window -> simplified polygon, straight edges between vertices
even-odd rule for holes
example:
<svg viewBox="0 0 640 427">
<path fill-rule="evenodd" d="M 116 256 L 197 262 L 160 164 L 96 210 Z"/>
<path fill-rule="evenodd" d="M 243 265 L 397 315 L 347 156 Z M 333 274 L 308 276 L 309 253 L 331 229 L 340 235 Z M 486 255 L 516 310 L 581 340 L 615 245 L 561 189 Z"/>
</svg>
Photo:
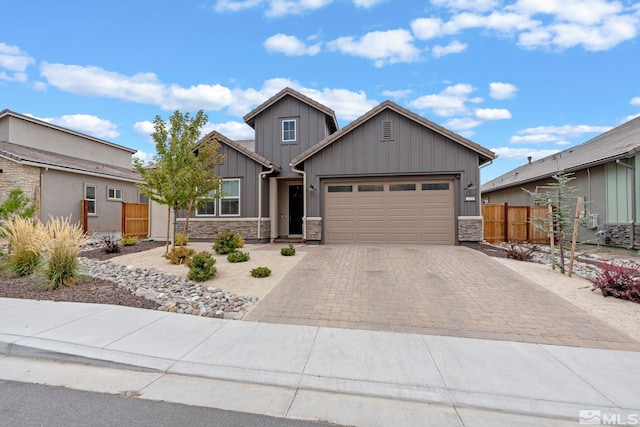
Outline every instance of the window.
<svg viewBox="0 0 640 427">
<path fill-rule="evenodd" d="M 220 216 L 236 216 L 240 215 L 240 179 L 228 179 L 222 181 L 222 197 L 220 200 Z"/>
<path fill-rule="evenodd" d="M 296 141 L 296 120 L 282 120 L 282 142 L 291 142 Z"/>
<path fill-rule="evenodd" d="M 416 189 L 416 184 L 390 184 L 389 186 L 389 190 L 392 191 L 415 191 Z"/>
<path fill-rule="evenodd" d="M 149 198 L 143 195 L 144 194 L 139 194 L 139 199 L 138 203 L 143 204 L 149 204 Z"/>
<path fill-rule="evenodd" d="M 86 201 L 87 199 L 88 213 L 90 215 L 97 215 L 97 186 L 93 185 L 85 184 L 84 191 L 84 197 Z"/>
<path fill-rule="evenodd" d="M 423 191 L 436 190 L 449 190 L 449 183 L 423 183 L 422 185 L 422 189 Z"/>
<path fill-rule="evenodd" d="M 109 200 L 113 200 L 120 201 L 123 199 L 122 195 L 123 190 L 120 188 L 107 187 L 107 199 Z"/>
<path fill-rule="evenodd" d="M 215 216 L 217 199 L 215 199 L 215 192 L 213 191 L 208 194 L 210 199 L 202 205 L 196 208 L 196 216 Z"/>
<path fill-rule="evenodd" d="M 336 192 L 352 192 L 352 186 L 350 185 L 331 185 L 333 186 L 328 186 L 328 191 L 329 193 Z"/>
<path fill-rule="evenodd" d="M 367 184 L 365 185 L 358 185 L 358 192 L 379 192 L 384 191 L 384 187 L 383 184 Z"/>
</svg>

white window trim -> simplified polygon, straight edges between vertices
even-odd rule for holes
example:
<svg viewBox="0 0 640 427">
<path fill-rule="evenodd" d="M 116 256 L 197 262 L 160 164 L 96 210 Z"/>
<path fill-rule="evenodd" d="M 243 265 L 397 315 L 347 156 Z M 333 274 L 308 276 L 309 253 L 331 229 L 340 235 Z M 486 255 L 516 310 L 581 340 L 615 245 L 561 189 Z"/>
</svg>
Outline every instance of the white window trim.
<svg viewBox="0 0 640 427">
<path fill-rule="evenodd" d="M 297 120 L 295 119 L 284 119 L 283 118 L 281 127 L 282 133 L 282 142 L 285 143 L 290 143 L 297 142 Z M 294 124 L 294 138 L 292 139 L 285 139 L 285 123 L 290 123 L 288 122 L 293 122 Z"/>
<path fill-rule="evenodd" d="M 217 216 L 216 215 L 218 210 L 217 201 L 214 197 L 207 202 L 208 203 L 213 203 L 213 206 L 214 210 L 213 214 L 203 213 L 199 213 L 199 209 L 198 206 L 195 210 L 195 216 L 198 217 L 208 217 L 208 218 Z"/>
<path fill-rule="evenodd" d="M 88 212 L 88 216 L 98 216 L 98 186 L 93 184 L 84 184 L 84 193 L 83 195 L 85 200 L 94 202 L 94 212 Z M 95 197 L 96 198 L 92 199 L 87 198 L 87 188 L 92 187 L 94 187 Z"/>
<path fill-rule="evenodd" d="M 118 187 L 115 187 L 107 186 L 107 200 L 112 201 L 122 201 L 123 199 L 123 189 Z M 109 194 L 113 189 L 114 193 L 114 197 L 110 197 Z M 120 193 L 120 197 L 117 197 L 117 192 L 119 191 Z"/>
<path fill-rule="evenodd" d="M 241 178 L 234 178 L 230 179 L 223 179 L 222 182 L 238 181 L 238 196 L 234 196 L 228 197 L 223 195 L 219 200 L 219 207 L 220 217 L 237 217 L 241 216 Z M 238 199 L 238 214 L 222 214 L 222 203 L 225 199 L 229 200 L 230 199 L 234 200 Z"/>
</svg>

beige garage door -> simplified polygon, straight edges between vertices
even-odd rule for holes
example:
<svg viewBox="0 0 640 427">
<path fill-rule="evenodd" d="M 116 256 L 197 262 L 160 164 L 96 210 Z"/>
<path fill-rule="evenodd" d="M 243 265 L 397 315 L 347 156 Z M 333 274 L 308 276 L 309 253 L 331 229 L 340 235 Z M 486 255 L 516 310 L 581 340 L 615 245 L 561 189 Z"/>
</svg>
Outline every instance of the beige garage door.
<svg viewBox="0 0 640 427">
<path fill-rule="evenodd" d="M 399 182 L 357 182 L 324 184 L 324 239 L 326 243 L 409 243 L 454 244 L 454 188 L 453 181 L 427 181 L 416 180 Z"/>
</svg>

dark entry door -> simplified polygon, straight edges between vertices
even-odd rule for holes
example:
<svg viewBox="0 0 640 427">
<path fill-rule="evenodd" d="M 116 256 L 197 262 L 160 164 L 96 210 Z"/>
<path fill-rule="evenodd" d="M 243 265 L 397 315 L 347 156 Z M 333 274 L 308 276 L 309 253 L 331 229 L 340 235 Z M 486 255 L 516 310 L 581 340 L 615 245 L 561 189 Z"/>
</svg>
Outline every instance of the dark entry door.
<svg viewBox="0 0 640 427">
<path fill-rule="evenodd" d="M 303 191 L 304 190 L 303 185 L 289 185 L 289 235 L 298 235 L 302 234 L 303 216 L 303 200 L 304 196 Z"/>
</svg>

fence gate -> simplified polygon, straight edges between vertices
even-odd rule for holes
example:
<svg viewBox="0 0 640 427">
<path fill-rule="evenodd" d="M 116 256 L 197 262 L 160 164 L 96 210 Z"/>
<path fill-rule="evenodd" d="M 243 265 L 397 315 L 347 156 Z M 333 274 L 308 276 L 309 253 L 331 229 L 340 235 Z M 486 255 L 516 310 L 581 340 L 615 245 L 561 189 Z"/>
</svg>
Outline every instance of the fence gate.
<svg viewBox="0 0 640 427">
<path fill-rule="evenodd" d="M 122 202 L 122 235 L 131 236 L 136 236 L 142 238 L 146 238 L 149 234 L 149 204 L 133 203 L 126 203 Z"/>
<path fill-rule="evenodd" d="M 525 242 L 540 244 L 548 243 L 549 238 L 546 232 L 535 229 L 531 221 L 534 217 L 548 217 L 548 210 L 547 206 L 510 206 L 507 203 L 503 204 L 490 204 L 482 205 L 482 213 L 484 220 L 484 238 L 488 243 L 508 242 L 508 241 L 520 243 Z"/>
</svg>

